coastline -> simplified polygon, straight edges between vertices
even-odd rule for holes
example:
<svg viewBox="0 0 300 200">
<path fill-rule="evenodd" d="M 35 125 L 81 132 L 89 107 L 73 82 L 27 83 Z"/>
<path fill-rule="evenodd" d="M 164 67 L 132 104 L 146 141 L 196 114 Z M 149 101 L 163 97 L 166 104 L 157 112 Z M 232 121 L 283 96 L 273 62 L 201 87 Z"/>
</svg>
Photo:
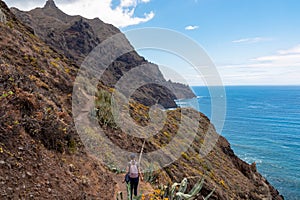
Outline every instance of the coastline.
<svg viewBox="0 0 300 200">
<path fill-rule="evenodd" d="M 300 193 L 297 192 L 297 184 L 300 184 L 299 178 L 288 175 L 296 170 L 295 165 L 300 162 L 294 159 L 288 160 L 290 156 L 283 156 L 281 162 L 274 164 L 273 158 L 276 153 L 271 153 L 272 151 L 271 146 L 265 142 L 265 138 L 258 135 L 252 135 L 252 140 L 251 139 L 251 124 L 256 128 L 252 130 L 258 130 L 261 135 L 267 135 L 264 137 L 270 137 L 269 143 L 273 144 L 274 148 L 283 148 L 283 152 L 293 152 L 289 144 L 287 143 L 282 145 L 274 143 L 278 137 L 278 142 L 288 136 L 275 136 L 280 133 L 271 133 L 274 131 L 274 127 L 286 128 L 282 131 L 295 130 L 295 141 L 289 141 L 292 144 L 297 141 L 297 132 L 300 132 L 292 127 L 300 124 L 296 122 L 300 117 L 297 113 L 297 107 L 292 118 L 277 116 L 287 113 L 282 110 L 278 110 L 278 113 L 275 113 L 273 117 L 282 120 L 277 122 L 278 123 L 270 121 L 273 113 L 268 113 L 272 111 L 276 112 L 279 107 L 279 97 L 267 96 L 266 99 L 268 98 L 274 102 L 275 106 L 270 103 L 255 105 L 250 105 L 255 103 L 254 99 L 247 103 L 247 99 L 240 97 L 248 93 L 251 98 L 251 91 L 258 90 L 261 95 L 277 94 L 281 91 L 292 90 L 288 93 L 284 93 L 282 98 L 287 102 L 280 102 L 287 105 L 288 99 L 285 97 L 292 92 L 295 96 L 289 97 L 294 100 L 298 90 L 300 92 L 300 86 L 296 85 L 282 85 L 278 86 L 272 85 L 260 85 L 248 86 L 225 86 L 227 93 L 227 109 L 231 109 L 235 112 L 229 112 L 226 120 L 224 129 L 221 134 L 229 140 L 235 153 L 249 164 L 256 162 L 258 170 L 288 199 L 295 199 L 300 198 Z M 210 112 L 210 100 L 209 93 L 206 87 L 202 86 L 195 86 L 191 87 L 194 91 L 200 89 L 202 91 L 201 95 L 196 91 L 196 96 L 202 96 L 198 98 L 200 106 L 200 112 L 205 113 L 209 118 Z M 268 114 L 268 118 L 264 119 L 260 116 L 263 115 L 259 111 L 267 108 L 267 113 L 265 110 L 265 114 Z M 255 111 L 254 116 L 250 118 L 249 110 Z M 245 117 L 238 119 L 241 113 L 244 113 L 247 118 Z M 246 145 L 244 144 L 248 142 L 253 140 L 256 142 Z M 284 120 L 289 120 L 294 119 L 295 124 Z M 243 136 L 245 130 L 249 132 L 247 136 Z M 296 162 L 295 164 L 289 165 L 290 162 Z M 300 149 L 299 145 L 293 148 Z M 267 131 L 272 132 L 268 134 L 264 133 Z M 185 102 L 186 100 L 182 99 L 179 101 Z M 264 147 L 270 147 L 269 149 L 264 149 Z M 271 90 L 269 93 L 263 92 Z M 242 111 L 237 112 L 238 108 Z M 282 181 L 287 183 L 283 184 L 282 185 Z M 231 99 L 235 97 L 235 101 Z M 281 172 L 283 168 L 285 172 Z"/>
</svg>

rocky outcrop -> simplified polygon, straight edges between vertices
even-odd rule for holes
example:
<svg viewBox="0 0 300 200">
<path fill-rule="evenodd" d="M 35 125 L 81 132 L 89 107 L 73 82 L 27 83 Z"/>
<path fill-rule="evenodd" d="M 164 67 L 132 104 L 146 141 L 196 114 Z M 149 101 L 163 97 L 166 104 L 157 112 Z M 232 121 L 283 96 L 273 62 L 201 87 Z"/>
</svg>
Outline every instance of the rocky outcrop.
<svg viewBox="0 0 300 200">
<path fill-rule="evenodd" d="M 4 11 L 3 13 L 1 9 L 0 12 L 0 22 L 2 23 L 6 23 L 6 17 L 4 13 Z"/>
</svg>

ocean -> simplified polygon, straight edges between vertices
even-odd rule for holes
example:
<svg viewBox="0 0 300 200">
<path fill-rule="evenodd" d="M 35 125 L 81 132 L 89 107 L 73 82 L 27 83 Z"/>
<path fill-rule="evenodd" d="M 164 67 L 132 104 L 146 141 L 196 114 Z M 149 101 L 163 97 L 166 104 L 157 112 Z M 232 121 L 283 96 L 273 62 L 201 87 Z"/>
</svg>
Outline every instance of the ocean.
<svg viewBox="0 0 300 200">
<path fill-rule="evenodd" d="M 240 158 L 249 163 L 256 162 L 258 171 L 288 200 L 300 200 L 300 86 L 230 86 L 225 88 L 227 103 L 227 111 L 226 118 L 223 130 L 221 134 L 229 141 L 233 150 Z M 197 96 L 199 104 L 199 110 L 210 117 L 211 113 L 211 99 L 207 87 L 191 87 Z"/>
</svg>

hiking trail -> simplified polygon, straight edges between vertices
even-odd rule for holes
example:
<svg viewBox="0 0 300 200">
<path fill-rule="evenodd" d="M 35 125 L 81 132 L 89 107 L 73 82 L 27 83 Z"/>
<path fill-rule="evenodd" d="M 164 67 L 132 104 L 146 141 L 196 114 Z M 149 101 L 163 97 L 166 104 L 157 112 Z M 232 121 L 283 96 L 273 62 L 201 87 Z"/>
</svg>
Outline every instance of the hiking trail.
<svg viewBox="0 0 300 200">
<path fill-rule="evenodd" d="M 123 184 L 123 182 L 125 175 L 126 174 L 115 174 L 113 177 L 113 178 L 116 183 L 116 192 L 114 200 L 115 198 L 116 200 L 116 196 L 120 191 L 121 193 L 122 191 L 124 200 L 127 200 L 127 190 L 125 181 Z M 154 192 L 154 189 L 150 183 L 143 181 L 140 180 L 139 182 L 138 189 L 138 195 L 143 194 L 150 194 Z"/>
<path fill-rule="evenodd" d="M 88 115 L 91 110 L 92 109 L 94 104 L 93 105 L 94 98 L 93 96 L 86 94 L 82 89 L 81 91 L 86 98 L 87 101 L 85 105 L 81 110 L 80 114 L 77 116 L 76 120 L 83 120 L 86 125 L 92 126 L 92 125 L 88 119 Z M 126 174 L 113 174 L 113 179 L 116 185 L 115 186 L 115 190 L 114 199 L 116 199 L 119 192 L 122 192 L 124 200 L 126 200 L 127 194 L 127 190 L 125 181 L 123 184 L 123 182 L 125 175 Z M 141 194 L 148 194 L 153 193 L 154 189 L 151 185 L 150 183 L 139 180 L 138 191 L 138 195 Z"/>
</svg>

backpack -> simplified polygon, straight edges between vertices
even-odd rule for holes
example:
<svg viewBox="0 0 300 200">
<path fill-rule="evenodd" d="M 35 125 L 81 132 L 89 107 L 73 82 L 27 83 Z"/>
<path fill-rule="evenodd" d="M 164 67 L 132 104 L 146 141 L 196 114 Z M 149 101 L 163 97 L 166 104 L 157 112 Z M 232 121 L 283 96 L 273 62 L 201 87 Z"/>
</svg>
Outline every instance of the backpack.
<svg viewBox="0 0 300 200">
<path fill-rule="evenodd" d="M 137 162 L 130 162 L 129 173 L 130 178 L 137 178 L 139 176 Z"/>
</svg>

